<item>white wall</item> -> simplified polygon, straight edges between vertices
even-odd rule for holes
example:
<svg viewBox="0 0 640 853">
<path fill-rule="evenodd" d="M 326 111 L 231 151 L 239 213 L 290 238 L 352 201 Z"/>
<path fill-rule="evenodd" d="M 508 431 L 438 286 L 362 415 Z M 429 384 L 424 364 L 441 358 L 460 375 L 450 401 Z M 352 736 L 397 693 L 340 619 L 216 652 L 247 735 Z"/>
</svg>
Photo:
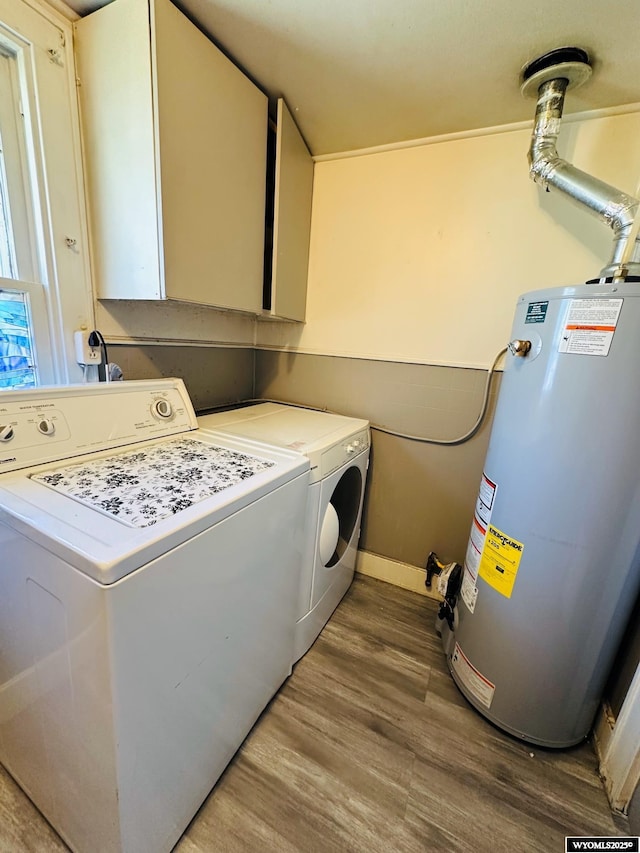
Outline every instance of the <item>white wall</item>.
<svg viewBox="0 0 640 853">
<path fill-rule="evenodd" d="M 527 290 L 578 283 L 596 276 L 609 258 L 613 243 L 611 229 L 557 193 L 545 193 L 529 179 L 526 159 L 531 130 L 519 126 L 504 132 L 443 141 L 433 140 L 419 146 L 315 163 L 307 320 L 304 328 L 280 323 L 258 323 L 257 344 L 311 352 L 443 364 L 486 367 L 508 339 L 516 297 Z M 565 121 L 560 136 L 559 153 L 581 168 L 633 194 L 640 178 L 640 112 Z"/>
</svg>

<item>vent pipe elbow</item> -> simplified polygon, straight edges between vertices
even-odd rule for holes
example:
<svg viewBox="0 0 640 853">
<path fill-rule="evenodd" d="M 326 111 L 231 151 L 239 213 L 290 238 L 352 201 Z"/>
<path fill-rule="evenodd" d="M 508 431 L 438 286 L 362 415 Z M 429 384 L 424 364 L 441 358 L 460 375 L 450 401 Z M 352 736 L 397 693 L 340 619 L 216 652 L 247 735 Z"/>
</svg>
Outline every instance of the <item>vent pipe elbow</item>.
<svg viewBox="0 0 640 853">
<path fill-rule="evenodd" d="M 563 111 L 565 96 L 568 89 L 581 84 L 590 76 L 591 70 L 586 52 L 576 48 L 563 48 L 545 55 L 525 68 L 522 90 L 524 94 L 537 94 L 536 112 L 531 142 L 528 154 L 530 177 L 546 189 L 555 189 L 565 194 L 575 203 L 587 209 L 612 229 L 616 238 L 610 263 L 600 272 L 600 277 L 624 278 L 628 275 L 640 276 L 640 238 L 634 240 L 633 247 L 627 245 L 632 236 L 634 219 L 640 204 L 637 199 L 582 171 L 559 156 L 556 147 Z"/>
</svg>

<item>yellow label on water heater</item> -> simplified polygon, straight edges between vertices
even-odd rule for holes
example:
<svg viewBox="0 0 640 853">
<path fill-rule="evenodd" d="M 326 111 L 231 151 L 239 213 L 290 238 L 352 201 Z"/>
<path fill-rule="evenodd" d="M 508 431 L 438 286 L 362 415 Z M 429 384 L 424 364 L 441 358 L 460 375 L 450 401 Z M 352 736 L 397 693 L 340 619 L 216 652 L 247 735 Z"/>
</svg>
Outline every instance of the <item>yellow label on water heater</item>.
<svg viewBox="0 0 640 853">
<path fill-rule="evenodd" d="M 524 547 L 523 544 L 513 539 L 489 523 L 479 568 L 479 576 L 498 592 L 508 598 L 511 596 Z"/>
</svg>

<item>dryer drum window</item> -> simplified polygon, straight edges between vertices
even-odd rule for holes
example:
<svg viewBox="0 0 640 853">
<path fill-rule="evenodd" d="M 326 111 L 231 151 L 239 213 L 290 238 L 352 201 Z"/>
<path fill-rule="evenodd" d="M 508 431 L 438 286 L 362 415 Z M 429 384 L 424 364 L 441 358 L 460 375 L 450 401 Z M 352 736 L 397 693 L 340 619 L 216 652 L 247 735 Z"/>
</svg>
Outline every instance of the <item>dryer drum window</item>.
<svg viewBox="0 0 640 853">
<path fill-rule="evenodd" d="M 338 540 L 332 556 L 325 565 L 330 568 L 338 563 L 347 549 L 352 538 L 358 517 L 362 493 L 362 477 L 360 469 L 356 467 L 350 467 L 342 476 L 338 482 L 330 499 L 331 504 L 335 510 L 338 518 L 339 526 Z"/>
</svg>

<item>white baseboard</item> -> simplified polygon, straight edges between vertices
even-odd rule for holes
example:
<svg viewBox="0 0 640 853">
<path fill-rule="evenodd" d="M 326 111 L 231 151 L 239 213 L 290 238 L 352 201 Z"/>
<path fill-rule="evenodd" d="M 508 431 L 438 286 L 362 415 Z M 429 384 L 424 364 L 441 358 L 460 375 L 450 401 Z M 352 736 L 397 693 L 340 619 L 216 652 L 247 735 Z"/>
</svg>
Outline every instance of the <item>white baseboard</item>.
<svg viewBox="0 0 640 853">
<path fill-rule="evenodd" d="M 433 599 L 442 600 L 435 590 L 431 591 L 425 588 L 426 570 L 362 550 L 358 550 L 355 569 L 357 573 L 377 579 Z"/>
</svg>

